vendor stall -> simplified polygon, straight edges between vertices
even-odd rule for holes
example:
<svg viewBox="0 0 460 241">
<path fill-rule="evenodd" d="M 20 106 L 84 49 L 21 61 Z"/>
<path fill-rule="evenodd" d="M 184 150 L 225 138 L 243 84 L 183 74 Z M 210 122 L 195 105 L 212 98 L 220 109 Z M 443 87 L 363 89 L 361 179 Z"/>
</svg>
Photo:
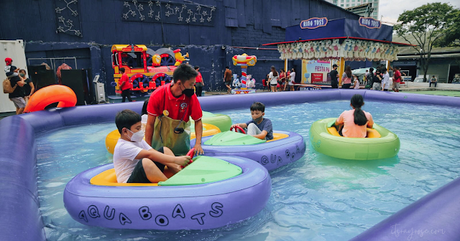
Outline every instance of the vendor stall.
<svg viewBox="0 0 460 241">
<path fill-rule="evenodd" d="M 263 46 L 277 45 L 281 60 L 315 60 L 322 62 L 337 63 L 339 67 L 339 73 L 343 73 L 345 65 L 345 61 L 387 61 L 389 62 L 397 60 L 398 46 L 410 46 L 409 44 L 392 42 L 392 37 L 393 27 L 383 24 L 378 20 L 367 17 L 362 17 L 358 20 L 348 19 L 339 19 L 329 20 L 325 17 L 321 18 L 314 17 L 300 22 L 300 24 L 286 28 L 285 42 L 268 43 Z M 302 67 L 303 72 L 308 68 Z M 312 73 L 308 73 L 308 76 L 312 77 Z M 307 73 L 302 73 L 303 78 Z M 307 61 L 303 61 L 304 66 Z"/>
</svg>

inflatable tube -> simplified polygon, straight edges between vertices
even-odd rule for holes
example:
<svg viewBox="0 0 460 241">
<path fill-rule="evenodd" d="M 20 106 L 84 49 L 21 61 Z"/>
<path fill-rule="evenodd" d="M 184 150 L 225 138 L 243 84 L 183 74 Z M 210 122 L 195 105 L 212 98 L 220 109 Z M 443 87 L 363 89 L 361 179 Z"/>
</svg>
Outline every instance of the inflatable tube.
<svg viewBox="0 0 460 241">
<path fill-rule="evenodd" d="M 113 154 L 114 149 L 120 137 L 120 135 L 117 129 L 116 129 L 112 131 L 106 136 L 105 142 L 106 148 L 109 153 Z M 203 123 L 203 134 L 202 132 L 203 137 L 214 135 L 220 132 L 220 129 L 216 126 L 211 124 L 205 123 Z M 190 136 L 192 140 L 193 139 L 195 138 L 195 134 L 194 130 L 191 130 L 192 132 Z"/>
<path fill-rule="evenodd" d="M 266 142 L 260 144 L 248 145 L 237 143 L 232 143 L 228 145 L 207 145 L 206 142 L 212 138 L 210 137 L 202 138 L 202 146 L 205 156 L 236 156 L 248 158 L 259 163 L 269 171 L 273 170 L 296 161 L 302 157 L 305 153 L 306 148 L 304 140 L 302 136 L 294 132 L 278 131 L 274 131 L 274 140 Z M 193 139 L 190 146 L 194 146 L 195 142 Z M 227 133 L 235 133 L 229 131 Z M 237 133 L 241 135 L 245 134 Z"/>
<path fill-rule="evenodd" d="M 229 130 L 232 124 L 231 118 L 227 115 L 219 114 L 214 114 L 210 112 L 204 111 L 203 112 L 202 122 L 205 123 L 211 124 L 218 127 L 219 128 L 221 132 Z"/>
<path fill-rule="evenodd" d="M 387 129 L 375 124 L 373 129 L 379 133 L 381 137 L 375 138 L 347 138 L 340 136 L 331 134 L 327 129 L 327 124 L 335 120 L 337 118 L 328 118 L 326 119 L 320 120 L 313 123 L 310 128 L 310 141 L 315 150 L 321 153 L 332 157 L 350 160 L 370 160 L 388 158 L 394 157 L 399 152 L 400 146 L 400 141 L 397 135 Z M 374 132 L 372 129 L 367 132 Z"/>
<path fill-rule="evenodd" d="M 30 98 L 24 110 L 24 113 L 32 112 L 37 111 L 44 110 L 46 106 L 50 105 L 50 104 L 58 102 L 57 108 L 61 108 L 66 107 L 71 107 L 75 106 L 77 102 L 77 98 L 73 90 L 67 86 L 63 85 L 51 85 L 40 89 L 33 94 Z"/>
<path fill-rule="evenodd" d="M 78 125 L 86 125 L 107 122 L 113 122 L 117 113 L 122 110 L 128 108 L 141 113 L 143 102 L 130 102 L 117 104 L 82 106 L 71 108 L 59 109 L 55 111 L 40 111 L 27 114 L 10 116 L 0 120 L 0 168 L 0 204 L 0 212 L 3 218 L 0 227 L 0 240 L 25 240 L 42 241 L 46 240 L 43 219 L 39 208 L 37 185 L 37 164 L 35 134 L 46 131 L 53 131 L 60 128 L 67 128 Z M 436 236 L 437 241 L 460 240 L 460 225 L 457 220 L 460 215 L 460 203 L 455 200 L 460 200 L 460 177 L 443 187 L 429 194 L 360 235 L 354 240 L 395 240 L 394 231 L 395 223 L 401 224 L 402 230 L 443 230 L 445 234 Z M 349 101 L 354 94 L 362 94 L 366 100 L 383 101 L 389 101 L 397 103 L 415 103 L 432 105 L 449 106 L 460 108 L 460 98 L 456 97 L 387 92 L 367 90 L 351 90 L 298 91 L 292 92 L 260 93 L 253 95 L 229 95 L 209 96 L 200 99 L 201 108 L 207 111 L 218 111 L 249 106 L 256 101 L 263 102 L 267 107 L 281 105 L 336 100 L 344 100 Z M 422 238 L 417 235 L 417 240 L 433 240 L 433 236 L 426 235 Z M 428 217 L 421 222 L 419 217 Z"/>
<path fill-rule="evenodd" d="M 92 185 L 90 182 L 93 177 L 103 172 L 113 168 L 113 163 L 91 169 L 79 174 L 68 183 L 64 192 L 64 204 L 70 215 L 77 221 L 86 225 L 120 229 L 144 229 L 167 230 L 200 229 L 216 228 L 241 221 L 253 216 L 263 209 L 270 196 L 271 188 L 270 176 L 266 170 L 256 163 L 244 158 L 227 156 L 218 158 L 240 167 L 241 174 L 229 179 L 209 183 L 181 186 L 120 186 L 110 186 Z M 186 167 L 183 172 L 190 167 Z"/>
</svg>

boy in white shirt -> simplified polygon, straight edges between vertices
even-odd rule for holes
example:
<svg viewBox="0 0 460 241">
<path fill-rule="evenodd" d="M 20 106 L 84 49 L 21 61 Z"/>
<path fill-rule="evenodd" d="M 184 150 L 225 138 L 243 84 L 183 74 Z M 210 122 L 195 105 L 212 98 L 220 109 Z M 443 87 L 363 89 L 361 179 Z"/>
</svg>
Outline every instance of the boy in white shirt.
<svg viewBox="0 0 460 241">
<path fill-rule="evenodd" d="M 117 114 L 115 121 L 118 130 L 120 134 L 120 138 L 117 143 L 114 150 L 113 161 L 118 183 L 155 183 L 160 181 L 164 181 L 168 179 L 163 172 L 166 165 L 174 174 L 182 169 L 181 166 L 187 166 L 190 162 L 190 156 L 181 156 L 175 157 L 172 151 L 166 147 L 161 147 L 158 151 L 153 149 L 143 140 L 144 136 L 144 130 L 142 129 L 141 116 L 137 113 L 131 110 L 123 110 Z"/>
</svg>

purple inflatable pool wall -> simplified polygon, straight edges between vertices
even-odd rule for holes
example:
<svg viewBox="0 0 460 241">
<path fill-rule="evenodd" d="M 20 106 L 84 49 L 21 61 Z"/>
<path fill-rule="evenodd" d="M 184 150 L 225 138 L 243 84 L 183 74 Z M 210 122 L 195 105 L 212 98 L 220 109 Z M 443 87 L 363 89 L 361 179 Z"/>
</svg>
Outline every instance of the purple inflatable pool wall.
<svg viewBox="0 0 460 241">
<path fill-rule="evenodd" d="M 59 128 L 95 123 L 112 122 L 117 112 L 127 108 L 140 112 L 143 102 L 133 102 L 131 103 L 99 105 L 68 108 L 59 110 L 35 112 L 18 116 L 13 116 L 5 118 L 0 121 L 0 192 L 0 214 L 2 218 L 0 229 L 0 240 L 46 240 L 44 226 L 39 209 L 37 185 L 36 154 L 35 135 L 43 131 L 49 131 Z M 401 235 L 395 235 L 399 232 L 424 232 L 439 232 L 435 240 L 460 240 L 460 225 L 458 221 L 460 216 L 460 177 L 429 194 L 354 238 L 353 240 L 407 240 L 407 236 Z M 324 90 L 322 91 L 303 91 L 241 95 L 207 96 L 199 98 L 203 110 L 214 112 L 229 108 L 248 108 L 255 101 L 263 102 L 267 106 L 334 100 L 348 100 L 356 93 L 362 94 L 366 100 L 375 100 L 394 101 L 400 103 L 414 103 L 442 105 L 460 107 L 460 98 L 454 97 L 423 95 L 362 90 Z M 425 234 L 416 236 L 417 240 L 432 240 L 434 236 Z M 232 105 L 222 105 L 222 103 L 232 103 Z"/>
</svg>

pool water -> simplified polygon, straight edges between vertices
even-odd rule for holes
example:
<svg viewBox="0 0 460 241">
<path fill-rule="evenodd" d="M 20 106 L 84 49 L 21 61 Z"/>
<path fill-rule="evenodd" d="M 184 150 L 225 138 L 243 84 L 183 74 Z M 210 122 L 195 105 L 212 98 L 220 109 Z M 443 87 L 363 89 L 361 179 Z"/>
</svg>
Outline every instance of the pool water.
<svg viewBox="0 0 460 241">
<path fill-rule="evenodd" d="M 275 130 L 285 130 L 300 133 L 306 142 L 306 153 L 300 160 L 270 173 L 272 180 L 272 193 L 267 205 L 260 213 L 246 221 L 217 229 L 197 231 L 118 230 L 86 226 L 75 221 L 68 215 L 63 203 L 63 191 L 68 181 L 79 173 L 92 167 L 112 162 L 112 157 L 105 149 L 105 136 L 116 127 L 114 123 L 107 123 L 68 128 L 40 134 L 37 140 L 37 150 L 40 203 L 47 240 L 244 240 L 312 240 L 317 241 L 348 240 L 422 197 L 458 177 L 460 166 L 458 159 L 460 155 L 460 127 L 459 123 L 460 109 L 442 106 L 368 101 L 363 108 L 372 114 L 375 122 L 397 134 L 402 142 L 399 154 L 394 158 L 370 161 L 352 161 L 333 158 L 315 152 L 309 143 L 309 128 L 313 122 L 320 119 L 339 116 L 343 111 L 351 108 L 348 101 L 330 101 L 324 102 L 287 105 L 266 108 L 265 117 L 271 119 Z M 235 123 L 248 121 L 250 117 L 249 108 L 235 110 L 215 112 L 229 115 Z"/>
</svg>

